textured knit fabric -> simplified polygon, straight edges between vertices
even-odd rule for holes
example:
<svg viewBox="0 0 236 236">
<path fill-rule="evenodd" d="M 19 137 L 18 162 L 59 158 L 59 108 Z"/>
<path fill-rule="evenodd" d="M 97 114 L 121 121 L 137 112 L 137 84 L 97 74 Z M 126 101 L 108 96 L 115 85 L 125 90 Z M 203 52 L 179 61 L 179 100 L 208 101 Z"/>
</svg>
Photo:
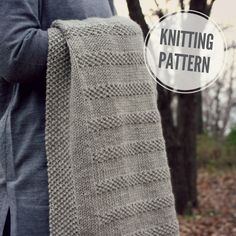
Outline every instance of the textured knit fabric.
<svg viewBox="0 0 236 236">
<path fill-rule="evenodd" d="M 82 21 L 54 21 L 49 31 L 49 46 L 47 80 L 46 115 L 46 148 L 48 163 L 50 215 L 50 226 L 51 236 L 86 236 L 90 235 L 103 236 L 121 235 L 126 236 L 156 235 L 157 236 L 178 235 L 178 228 L 170 177 L 160 119 L 160 115 L 156 106 L 156 94 L 154 81 L 149 77 L 143 58 L 143 40 L 141 30 L 137 24 L 127 19 L 119 17 L 113 17 L 108 19 L 93 18 Z"/>
<path fill-rule="evenodd" d="M 46 68 L 48 39 L 47 30 L 54 19 L 84 19 L 88 17 L 109 17 L 113 15 L 113 6 L 109 0 L 0 0 L 0 236 L 2 235 L 8 209 L 10 208 L 11 212 L 11 236 L 49 236 L 48 189 L 45 146 L 44 138 L 46 75 Z"/>
</svg>

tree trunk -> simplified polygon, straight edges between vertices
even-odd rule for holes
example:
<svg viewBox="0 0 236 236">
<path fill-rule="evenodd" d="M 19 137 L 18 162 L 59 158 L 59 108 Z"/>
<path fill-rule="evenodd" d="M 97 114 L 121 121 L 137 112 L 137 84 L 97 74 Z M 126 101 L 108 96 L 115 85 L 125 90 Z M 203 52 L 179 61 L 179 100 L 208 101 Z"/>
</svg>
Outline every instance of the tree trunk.
<svg viewBox="0 0 236 236">
<path fill-rule="evenodd" d="M 171 174 L 172 184 L 176 202 L 176 209 L 179 214 L 186 212 L 187 204 L 189 202 L 188 185 L 186 177 L 186 172 L 184 164 L 185 162 L 183 152 L 183 148 L 184 148 L 183 144 L 180 140 L 178 134 L 178 128 L 174 126 L 173 116 L 173 112 L 171 108 L 171 102 L 173 93 L 169 91 L 164 89 L 159 85 L 157 85 L 158 95 L 158 107 L 160 111 L 163 130 L 163 134 L 166 142 L 166 148 Z"/>
<path fill-rule="evenodd" d="M 174 94 L 157 85 L 158 95 L 158 105 L 162 120 L 163 132 L 166 142 L 167 154 L 171 172 L 174 193 L 175 195 L 177 212 L 181 214 L 191 210 L 193 206 L 197 206 L 197 196 L 196 181 L 197 177 L 196 158 L 196 145 L 197 133 L 202 133 L 202 102 L 201 93 L 187 95 L 185 94 L 177 95 L 178 100 L 177 127 L 175 127 L 173 119 L 173 112 L 171 108 L 171 101 Z M 129 11 L 130 18 L 138 23 L 142 29 L 145 38 L 148 33 L 149 29 L 142 12 L 139 0 L 126 0 Z M 207 0 L 190 0 L 190 9 L 197 10 L 209 15 L 214 0 L 207 6 Z"/>
<path fill-rule="evenodd" d="M 197 177 L 196 154 L 196 149 L 198 122 L 198 118 L 199 98 L 198 94 L 180 94 L 178 97 L 178 136 L 183 146 L 183 156 L 184 162 L 183 162 L 186 181 L 187 183 L 187 192 L 188 190 L 187 197 L 187 201 L 185 207 L 191 206 L 196 207 L 197 205 Z"/>
<path fill-rule="evenodd" d="M 147 36 L 149 29 L 149 28 L 146 22 L 143 14 L 142 11 L 139 0 L 127 0 L 127 7 L 128 5 L 129 14 L 130 18 L 139 24 L 143 32 L 144 38 Z"/>
<path fill-rule="evenodd" d="M 174 126 L 173 116 L 171 106 L 171 101 L 173 93 L 168 91 L 161 87 L 162 86 L 157 85 L 158 95 L 158 101 L 157 101 L 162 120 L 162 124 L 164 137 L 166 141 L 167 154 L 172 178 L 173 189 L 176 201 L 176 206 L 177 212 L 181 214 L 185 213 L 190 203 L 192 205 L 196 205 L 196 186 L 192 186 L 195 182 L 196 176 L 196 171 L 191 164 L 195 163 L 196 157 L 196 149 L 195 145 L 196 133 L 195 134 L 196 127 L 190 127 L 194 125 L 196 126 L 196 122 L 187 122 L 187 119 L 184 119 L 185 115 L 183 112 L 179 118 L 182 123 L 181 132 L 178 132 L 179 128 Z M 129 10 L 130 18 L 138 23 L 142 29 L 145 38 L 148 33 L 149 28 L 145 21 L 139 1 L 127 0 L 127 5 Z M 188 147 L 190 147 L 185 151 L 185 143 L 183 143 L 181 138 L 185 135 L 190 138 L 191 143 Z M 183 107 L 185 99 L 182 99 L 179 111 L 188 112 L 188 110 L 184 110 Z M 185 130 L 183 124 L 188 123 L 189 129 Z M 191 98 L 190 98 L 188 106 L 189 107 L 191 103 Z M 189 167 L 193 171 L 191 172 L 188 171 Z M 194 162 L 191 162 L 191 158 L 193 158 Z M 193 176 L 189 177 L 193 172 Z M 194 196 L 194 200 L 190 199 Z M 188 133 L 187 135 L 184 133 Z"/>
</svg>

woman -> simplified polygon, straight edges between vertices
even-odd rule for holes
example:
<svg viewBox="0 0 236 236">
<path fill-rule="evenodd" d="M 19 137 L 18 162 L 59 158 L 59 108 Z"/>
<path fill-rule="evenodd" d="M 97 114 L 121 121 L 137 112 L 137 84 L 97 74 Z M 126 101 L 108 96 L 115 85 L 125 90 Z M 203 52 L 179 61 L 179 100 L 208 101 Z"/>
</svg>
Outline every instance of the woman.
<svg viewBox="0 0 236 236">
<path fill-rule="evenodd" d="M 0 65 L 0 235 L 23 236 L 45 236 L 49 235 L 49 219 L 47 170 L 44 137 L 44 129 L 46 77 L 46 67 L 48 47 L 48 37 L 47 30 L 54 19 L 84 19 L 90 17 L 109 17 L 115 14 L 114 7 L 111 0 L 0 0 L 0 56 L 1 60 Z"/>
</svg>

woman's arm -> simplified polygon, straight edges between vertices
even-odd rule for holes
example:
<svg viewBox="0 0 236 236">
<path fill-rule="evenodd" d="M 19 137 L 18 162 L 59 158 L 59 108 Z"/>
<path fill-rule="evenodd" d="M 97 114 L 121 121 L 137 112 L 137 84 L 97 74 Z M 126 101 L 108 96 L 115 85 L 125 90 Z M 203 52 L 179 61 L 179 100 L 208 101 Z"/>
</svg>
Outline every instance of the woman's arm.
<svg viewBox="0 0 236 236">
<path fill-rule="evenodd" d="M 1 77 L 10 82 L 30 82 L 42 79 L 46 76 L 46 66 L 48 46 L 48 36 L 47 31 L 41 30 L 39 18 L 39 7 L 38 0 L 1 0 L 0 3 L 0 77 Z"/>
</svg>

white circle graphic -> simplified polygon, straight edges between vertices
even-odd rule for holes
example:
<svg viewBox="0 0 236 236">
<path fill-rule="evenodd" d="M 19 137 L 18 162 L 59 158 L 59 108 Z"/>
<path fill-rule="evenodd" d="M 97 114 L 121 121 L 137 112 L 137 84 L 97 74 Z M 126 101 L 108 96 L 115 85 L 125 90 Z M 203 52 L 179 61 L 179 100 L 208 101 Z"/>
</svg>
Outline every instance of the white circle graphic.
<svg viewBox="0 0 236 236">
<path fill-rule="evenodd" d="M 145 62 L 150 74 L 155 80 L 158 83 L 165 88 L 174 92 L 181 93 L 193 93 L 204 89 L 216 81 L 223 70 L 226 58 L 226 44 L 224 36 L 219 26 L 205 15 L 199 12 L 193 11 L 181 11 L 163 16 L 160 20 L 149 32 L 146 38 L 144 50 Z"/>
</svg>

